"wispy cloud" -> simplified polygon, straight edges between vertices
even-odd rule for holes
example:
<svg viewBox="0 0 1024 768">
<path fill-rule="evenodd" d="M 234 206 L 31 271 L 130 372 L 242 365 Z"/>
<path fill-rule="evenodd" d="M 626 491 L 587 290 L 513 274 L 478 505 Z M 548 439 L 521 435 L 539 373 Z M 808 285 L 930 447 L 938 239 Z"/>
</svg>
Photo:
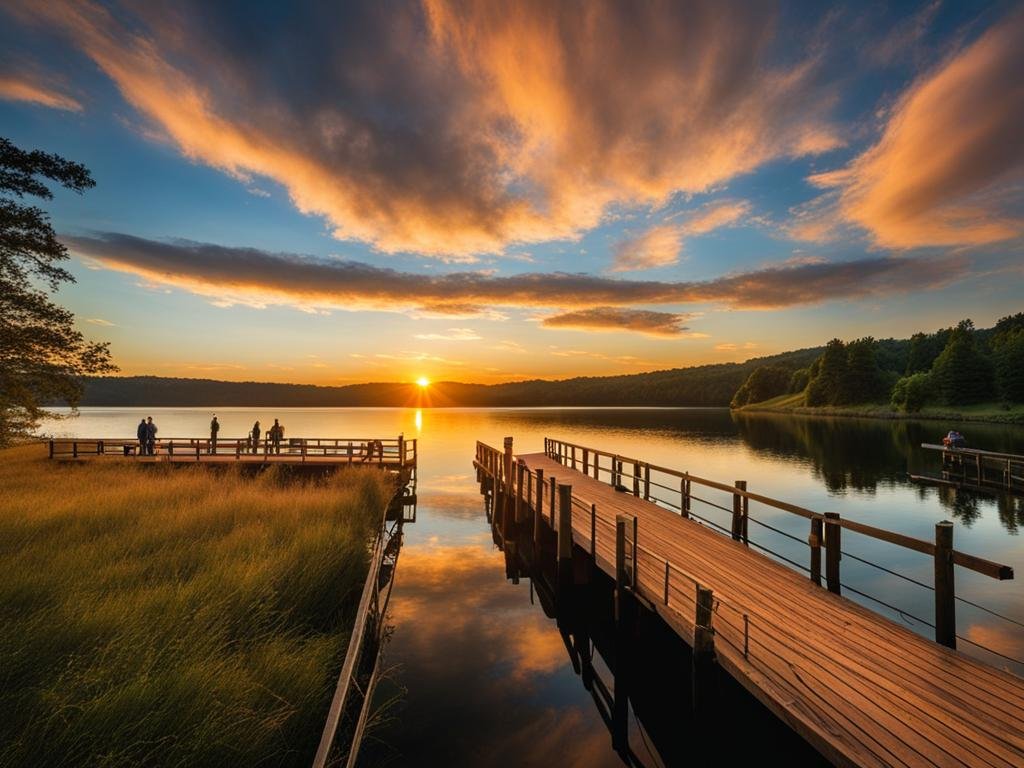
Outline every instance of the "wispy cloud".
<svg viewBox="0 0 1024 768">
<path fill-rule="evenodd" d="M 109 327 L 113 327 L 116 325 L 114 323 L 105 319 L 99 318 L 87 318 L 86 321 L 88 323 L 100 326 Z"/>
<path fill-rule="evenodd" d="M 661 205 L 673 194 L 703 192 L 772 160 L 821 152 L 839 144 L 829 119 L 836 93 L 819 83 L 814 55 L 796 50 L 783 65 L 773 60 L 775 12 L 769 7 L 731 0 L 698 0 L 684 4 L 623 5 L 607 0 L 570 4 L 524 0 L 511 13 L 500 5 L 437 0 L 404 4 L 353 3 L 304 5 L 292 9 L 286 26 L 257 19 L 239 26 L 230 8 L 217 3 L 133 4 L 131 15 L 91 2 L 14 0 L 6 7 L 21 21 L 61 32 L 112 80 L 126 101 L 185 156 L 233 175 L 249 187 L 260 176 L 280 182 L 299 211 L 325 217 L 338 238 L 362 240 L 385 252 L 414 252 L 460 261 L 522 243 L 576 238 L 599 223 L 612 205 Z M 268 63 L 267 50 L 302 50 L 288 61 L 287 77 Z"/>
<path fill-rule="evenodd" d="M 912 84 L 891 111 L 879 141 L 843 169 L 816 174 L 809 179 L 819 186 L 834 190 L 832 197 L 801 211 L 792 234 L 814 240 L 827 237 L 837 216 L 866 230 L 877 244 L 895 249 L 928 246 L 980 245 L 1018 237 L 1024 230 L 1024 217 L 1020 211 L 1024 160 L 1024 90 L 1019 86 L 1024 65 L 1024 11 L 1018 11 L 989 29 L 982 37 Z"/>
<path fill-rule="evenodd" d="M 715 345 L 713 349 L 720 351 L 727 351 L 748 350 L 755 349 L 758 345 L 753 342 L 746 342 L 741 344 L 728 342 L 730 343 L 720 343 Z"/>
<path fill-rule="evenodd" d="M 466 271 L 438 275 L 398 271 L 354 261 L 337 261 L 185 241 L 160 242 L 113 232 L 94 237 L 62 237 L 71 250 L 111 269 L 136 275 L 147 285 L 179 288 L 221 302 L 256 307 L 287 305 L 305 309 L 374 310 L 413 313 L 453 306 L 462 314 L 493 312 L 493 308 L 552 308 L 567 310 L 646 305 L 713 304 L 742 309 L 768 309 L 927 290 L 945 286 L 970 274 L 973 263 L 969 256 L 957 253 L 927 258 L 873 257 L 849 261 L 774 265 L 704 281 L 627 280 L 573 273 L 528 273 L 505 276 Z"/>
<path fill-rule="evenodd" d="M 579 330 L 616 331 L 631 331 L 661 337 L 704 336 L 704 334 L 687 334 L 688 328 L 682 324 L 694 316 L 686 313 L 673 313 L 612 307 L 597 307 L 588 309 L 572 311 L 542 318 L 542 326 L 550 328 L 563 328 Z"/>
<path fill-rule="evenodd" d="M 635 237 L 626 239 L 617 244 L 614 250 L 612 272 L 620 272 L 641 270 L 673 265 L 677 263 L 682 241 L 679 228 L 674 226 L 657 226 Z"/>
<path fill-rule="evenodd" d="M 33 71 L 7 72 L 0 71 L 0 100 L 26 102 L 60 110 L 78 112 L 82 110 L 82 104 L 76 99 L 64 92 L 62 84 L 54 79 Z"/>
<path fill-rule="evenodd" d="M 416 334 L 414 337 L 421 340 L 463 341 L 473 341 L 483 339 L 475 330 L 467 328 L 449 328 L 446 333 L 430 333 Z"/>
<path fill-rule="evenodd" d="M 634 271 L 674 265 L 678 263 L 685 238 L 709 233 L 717 229 L 733 225 L 743 220 L 750 212 L 750 205 L 745 201 L 729 201 L 713 202 L 693 212 L 687 212 L 687 218 L 681 224 L 663 224 L 652 228 L 635 237 L 626 238 L 614 247 L 612 272 Z"/>
</svg>

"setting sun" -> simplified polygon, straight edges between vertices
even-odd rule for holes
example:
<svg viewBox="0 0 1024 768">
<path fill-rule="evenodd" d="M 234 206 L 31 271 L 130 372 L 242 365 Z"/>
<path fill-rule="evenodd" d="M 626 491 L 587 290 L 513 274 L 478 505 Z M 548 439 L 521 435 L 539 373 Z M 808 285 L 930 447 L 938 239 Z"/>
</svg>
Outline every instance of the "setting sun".
<svg viewBox="0 0 1024 768">
<path fill-rule="evenodd" d="M 424 376 L 420 376 L 416 381 L 417 385 L 422 388 L 426 388 L 429 386 L 430 382 L 428 378 Z"/>
</svg>

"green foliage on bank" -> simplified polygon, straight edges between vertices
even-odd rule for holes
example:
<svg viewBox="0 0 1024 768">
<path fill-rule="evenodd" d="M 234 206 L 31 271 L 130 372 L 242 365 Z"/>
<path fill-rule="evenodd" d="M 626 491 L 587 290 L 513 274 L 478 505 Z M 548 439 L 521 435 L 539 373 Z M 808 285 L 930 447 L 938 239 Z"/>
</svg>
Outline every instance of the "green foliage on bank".
<svg viewBox="0 0 1024 768">
<path fill-rule="evenodd" d="M 977 330 L 970 319 L 932 333 L 916 333 L 907 341 L 862 338 L 847 342 L 833 338 L 807 369 L 763 366 L 752 372 L 733 398 L 732 407 L 771 403 L 772 407 L 830 409 L 841 408 L 879 412 L 889 409 L 904 413 L 921 413 L 929 409 L 943 413 L 978 405 L 995 415 L 1016 409 L 1015 404 L 1024 403 L 1024 312 L 1002 318 L 993 328 Z M 787 371 L 788 385 L 781 384 Z"/>
</svg>

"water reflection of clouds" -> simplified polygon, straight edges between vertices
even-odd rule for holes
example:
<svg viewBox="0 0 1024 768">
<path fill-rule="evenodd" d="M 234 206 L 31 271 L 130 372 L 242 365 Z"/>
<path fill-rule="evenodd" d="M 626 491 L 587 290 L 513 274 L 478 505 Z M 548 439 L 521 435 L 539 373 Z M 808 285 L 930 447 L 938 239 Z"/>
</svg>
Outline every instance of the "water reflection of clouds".
<svg viewBox="0 0 1024 768">
<path fill-rule="evenodd" d="M 556 627 L 527 597 L 528 581 L 514 587 L 504 577 L 504 555 L 487 545 L 464 546 L 427 544 L 403 549 L 398 572 L 397 598 L 391 602 L 390 617 L 396 631 L 387 658 L 412 676 L 401 681 L 408 688 L 396 722 L 376 735 L 385 743 L 411 758 L 411 750 L 438 743 L 439 735 L 421 732 L 422 722 L 437 724 L 439 717 L 459 724 L 458 732 L 475 734 L 464 742 L 443 742 L 451 754 L 433 756 L 436 762 L 504 764 L 617 765 L 618 761 L 608 748 L 608 733 L 567 662 L 567 655 Z M 487 755 L 472 752 L 487 744 Z M 564 748 L 571 738 L 572 753 Z"/>
</svg>

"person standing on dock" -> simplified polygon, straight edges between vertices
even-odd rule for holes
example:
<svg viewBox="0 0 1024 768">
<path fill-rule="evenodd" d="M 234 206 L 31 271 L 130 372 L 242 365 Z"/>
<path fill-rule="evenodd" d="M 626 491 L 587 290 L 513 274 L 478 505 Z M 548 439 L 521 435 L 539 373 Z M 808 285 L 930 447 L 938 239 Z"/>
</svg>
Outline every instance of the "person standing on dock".
<svg viewBox="0 0 1024 768">
<path fill-rule="evenodd" d="M 210 437 L 209 454 L 216 454 L 217 444 L 217 438 L 220 427 L 216 414 L 214 414 L 210 424 Z"/>
<path fill-rule="evenodd" d="M 145 418 L 142 418 L 137 428 L 138 450 L 138 455 L 143 455 L 147 453 L 148 439 L 148 430 Z"/>
<path fill-rule="evenodd" d="M 280 444 L 283 434 L 283 428 L 279 423 L 278 419 L 275 419 L 273 425 L 268 432 L 268 436 L 270 440 L 270 449 L 272 453 L 280 454 Z"/>
<path fill-rule="evenodd" d="M 146 423 L 146 453 L 151 456 L 155 454 L 156 435 L 158 431 L 157 425 L 153 421 L 152 417 L 148 417 Z"/>
<path fill-rule="evenodd" d="M 255 454 L 259 453 L 260 438 L 261 434 L 260 422 L 257 420 L 254 424 L 251 432 L 252 444 L 252 453 Z"/>
</svg>

